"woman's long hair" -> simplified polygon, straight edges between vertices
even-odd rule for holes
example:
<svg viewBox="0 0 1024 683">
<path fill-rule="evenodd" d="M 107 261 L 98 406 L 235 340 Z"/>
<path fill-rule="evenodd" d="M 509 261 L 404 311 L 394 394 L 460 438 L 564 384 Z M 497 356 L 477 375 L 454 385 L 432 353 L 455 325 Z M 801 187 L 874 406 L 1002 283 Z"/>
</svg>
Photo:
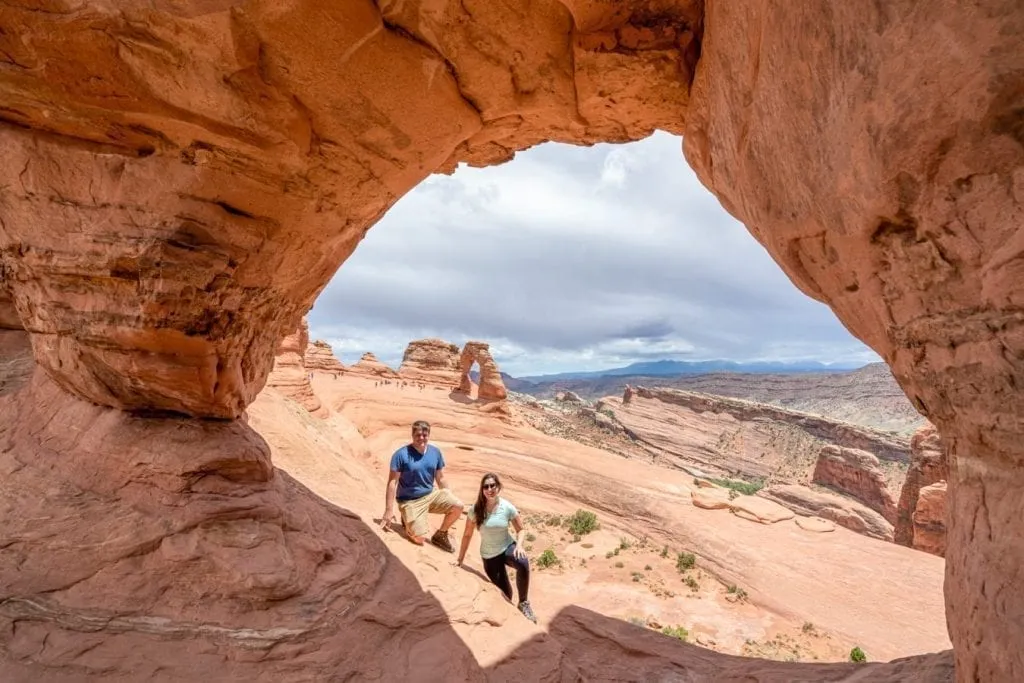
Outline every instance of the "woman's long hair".
<svg viewBox="0 0 1024 683">
<path fill-rule="evenodd" d="M 484 483 L 489 480 L 493 480 L 498 488 L 498 492 L 502 490 L 502 485 L 498 475 L 491 473 L 487 473 L 483 475 L 480 484 L 477 499 L 473 507 L 473 514 L 475 523 L 479 528 L 484 522 L 487 515 L 486 509 L 487 501 L 484 492 Z"/>
</svg>

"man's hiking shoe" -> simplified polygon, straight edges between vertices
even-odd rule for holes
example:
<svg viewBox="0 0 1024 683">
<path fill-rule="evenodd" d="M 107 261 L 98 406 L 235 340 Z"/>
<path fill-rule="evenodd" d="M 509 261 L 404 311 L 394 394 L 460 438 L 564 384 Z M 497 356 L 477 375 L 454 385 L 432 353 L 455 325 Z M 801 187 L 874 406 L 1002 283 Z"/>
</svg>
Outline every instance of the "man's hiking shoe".
<svg viewBox="0 0 1024 683">
<path fill-rule="evenodd" d="M 524 601 L 519 603 L 518 608 L 527 619 L 534 623 L 537 623 L 537 620 L 528 601 Z"/>
<path fill-rule="evenodd" d="M 447 531 L 438 530 L 430 539 L 432 544 L 445 551 L 451 553 L 455 552 L 454 548 L 452 545 Z"/>
</svg>

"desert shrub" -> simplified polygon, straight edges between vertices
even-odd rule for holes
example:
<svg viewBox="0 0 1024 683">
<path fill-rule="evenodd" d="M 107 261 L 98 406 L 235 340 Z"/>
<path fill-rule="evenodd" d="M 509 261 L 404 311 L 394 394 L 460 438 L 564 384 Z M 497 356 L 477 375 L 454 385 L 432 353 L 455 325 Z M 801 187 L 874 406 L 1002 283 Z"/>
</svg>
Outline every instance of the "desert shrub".
<svg viewBox="0 0 1024 683">
<path fill-rule="evenodd" d="M 629 623 L 635 626 L 646 628 L 646 621 L 642 617 L 632 616 L 627 619 Z"/>
<path fill-rule="evenodd" d="M 536 536 L 532 533 L 528 533 L 525 538 L 527 542 L 532 542 L 536 540 Z"/>
<path fill-rule="evenodd" d="M 559 564 L 560 562 L 553 550 L 549 548 L 542 553 L 537 560 L 537 564 L 542 568 L 547 568 Z"/>
<path fill-rule="evenodd" d="M 716 484 L 741 494 L 748 495 L 754 495 L 766 485 L 764 479 L 753 482 L 749 482 L 740 480 L 726 479 L 712 479 L 711 481 Z"/>
<path fill-rule="evenodd" d="M 625 550 L 631 548 L 631 544 L 625 537 L 620 537 L 620 541 L 619 550 Z"/>
<path fill-rule="evenodd" d="M 740 588 L 734 584 L 727 586 L 727 593 L 734 594 L 741 600 L 745 600 L 748 596 L 747 592 L 744 589 Z"/>
<path fill-rule="evenodd" d="M 802 631 L 807 634 L 811 634 L 815 633 L 815 625 L 811 622 L 804 622 L 802 627 Z"/>
<path fill-rule="evenodd" d="M 644 568 L 645 571 L 650 571 L 652 570 L 652 566 L 650 564 L 646 564 Z"/>
<path fill-rule="evenodd" d="M 553 515 L 546 520 L 546 524 L 550 526 L 562 526 L 562 518 L 557 515 Z"/>
<path fill-rule="evenodd" d="M 661 633 L 668 636 L 673 637 L 685 642 L 687 639 L 689 634 L 687 629 L 682 626 L 671 627 L 667 626 L 662 628 Z"/>
<path fill-rule="evenodd" d="M 621 548 L 617 547 L 612 551 L 613 553 L 613 555 L 618 556 L 620 552 Z"/>
<path fill-rule="evenodd" d="M 576 533 L 573 537 L 573 542 L 576 543 L 580 542 L 581 538 L 581 536 L 577 534 Z"/>
<path fill-rule="evenodd" d="M 635 571 L 631 573 L 633 583 L 634 582 L 640 582 L 644 577 L 644 576 L 641 572 L 637 572 Z"/>
<path fill-rule="evenodd" d="M 852 649 L 850 653 L 850 662 L 862 663 L 867 661 L 867 657 L 863 650 L 858 646 Z"/>
<path fill-rule="evenodd" d="M 679 572 L 683 572 L 695 567 L 696 559 L 694 553 L 680 552 L 677 556 L 676 568 Z"/>
<path fill-rule="evenodd" d="M 661 552 L 661 557 L 665 559 L 668 555 L 669 550 L 667 545 L 665 546 L 664 546 Z"/>
<path fill-rule="evenodd" d="M 608 551 L 605 556 L 607 560 L 611 558 L 615 555 L 615 552 L 613 551 Z"/>
<path fill-rule="evenodd" d="M 599 528 L 598 520 L 596 514 L 592 512 L 579 509 L 567 518 L 567 524 L 570 532 L 581 537 Z"/>
<path fill-rule="evenodd" d="M 685 580 L 686 585 L 694 592 L 698 592 L 700 587 L 698 581 L 692 576 L 687 576 Z"/>
<path fill-rule="evenodd" d="M 621 562 L 616 562 L 615 565 L 616 568 L 623 568 L 624 564 L 620 561 Z"/>
</svg>

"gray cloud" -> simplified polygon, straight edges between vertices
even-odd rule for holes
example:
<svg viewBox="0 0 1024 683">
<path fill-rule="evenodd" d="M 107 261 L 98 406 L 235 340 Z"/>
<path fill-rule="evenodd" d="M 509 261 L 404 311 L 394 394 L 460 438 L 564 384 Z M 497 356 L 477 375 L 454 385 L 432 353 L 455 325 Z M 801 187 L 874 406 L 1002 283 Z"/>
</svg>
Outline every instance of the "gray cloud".
<svg viewBox="0 0 1024 683">
<path fill-rule="evenodd" d="M 312 336 L 327 338 L 347 361 L 368 349 L 394 364 L 409 339 L 435 335 L 459 343 L 471 338 L 488 340 L 502 368 L 515 374 L 607 367 L 649 358 L 816 359 L 825 361 L 876 360 L 876 356 L 847 332 L 828 309 L 799 292 L 742 225 L 731 218 L 697 180 L 681 154 L 679 138 L 661 133 L 631 145 L 578 148 L 548 144 L 520 154 L 513 162 L 489 169 L 462 168 L 452 176 L 433 176 L 400 200 L 370 233 L 319 298 L 310 316 Z"/>
</svg>

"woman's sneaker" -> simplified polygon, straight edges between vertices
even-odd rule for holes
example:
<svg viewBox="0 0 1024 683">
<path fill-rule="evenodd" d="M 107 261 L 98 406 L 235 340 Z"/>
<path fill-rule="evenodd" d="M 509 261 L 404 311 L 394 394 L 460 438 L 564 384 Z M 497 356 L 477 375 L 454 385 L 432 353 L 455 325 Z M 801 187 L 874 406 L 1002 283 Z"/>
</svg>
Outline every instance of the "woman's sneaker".
<svg viewBox="0 0 1024 683">
<path fill-rule="evenodd" d="M 455 551 L 452 545 L 447 531 L 438 530 L 430 539 L 432 544 L 449 553 L 454 553 Z"/>
<path fill-rule="evenodd" d="M 537 620 L 528 601 L 524 601 L 519 603 L 518 608 L 521 613 L 529 620 L 534 623 L 537 623 Z"/>
</svg>

